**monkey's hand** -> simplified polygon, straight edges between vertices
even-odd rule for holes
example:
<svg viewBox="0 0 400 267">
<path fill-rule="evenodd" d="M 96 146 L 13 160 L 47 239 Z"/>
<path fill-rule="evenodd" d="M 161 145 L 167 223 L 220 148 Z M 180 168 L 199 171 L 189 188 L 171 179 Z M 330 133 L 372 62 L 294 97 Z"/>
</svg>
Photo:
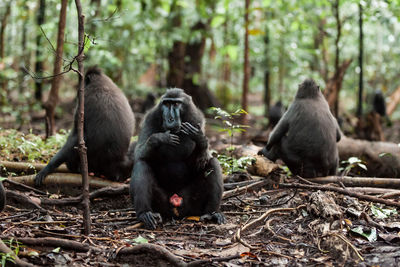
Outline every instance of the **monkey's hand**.
<svg viewBox="0 0 400 267">
<path fill-rule="evenodd" d="M 206 221 L 207 220 L 216 222 L 218 224 L 224 224 L 226 221 L 225 217 L 221 212 L 217 212 L 213 211 L 215 212 L 205 214 L 200 217 L 201 222 L 202 221 Z"/>
<path fill-rule="evenodd" d="M 205 148 L 203 147 L 207 148 L 208 146 L 208 141 L 206 137 L 199 126 L 198 128 L 189 123 L 190 122 L 183 122 L 181 126 L 181 132 L 187 135 L 193 139 L 200 147 Z"/>
<path fill-rule="evenodd" d="M 138 216 L 138 220 L 144 223 L 145 228 L 154 230 L 155 228 L 156 230 L 157 225 L 162 223 L 162 219 L 160 214 L 158 213 L 154 213 L 150 211 L 142 213 Z"/>
<path fill-rule="evenodd" d="M 43 182 L 47 175 L 45 172 L 40 171 L 39 174 L 38 172 L 34 180 L 35 184 L 36 187 L 40 187 L 43 183 Z"/>
<path fill-rule="evenodd" d="M 166 132 L 159 133 L 155 133 L 151 135 L 149 139 L 149 143 L 156 146 L 158 145 L 165 144 L 173 145 L 175 146 L 180 144 L 180 141 L 179 136 L 170 133 L 170 131 L 166 131 Z"/>
</svg>

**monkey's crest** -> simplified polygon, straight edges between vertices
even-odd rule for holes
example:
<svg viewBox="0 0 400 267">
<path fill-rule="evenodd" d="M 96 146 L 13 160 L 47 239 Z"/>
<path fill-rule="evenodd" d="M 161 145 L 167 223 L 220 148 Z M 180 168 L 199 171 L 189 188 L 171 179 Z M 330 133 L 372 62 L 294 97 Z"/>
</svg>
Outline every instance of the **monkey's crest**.
<svg viewBox="0 0 400 267">
<path fill-rule="evenodd" d="M 313 98 L 317 97 L 320 93 L 320 89 L 319 87 L 313 79 L 307 78 L 309 79 L 304 80 L 300 85 L 299 83 L 298 90 L 296 96 L 296 98 Z"/>
<path fill-rule="evenodd" d="M 101 69 L 96 65 L 95 66 L 89 67 L 85 74 L 85 80 L 84 78 L 85 84 L 86 86 L 90 84 L 92 80 L 96 79 L 97 78 L 93 76 L 95 76 L 102 75 L 103 73 Z"/>
</svg>

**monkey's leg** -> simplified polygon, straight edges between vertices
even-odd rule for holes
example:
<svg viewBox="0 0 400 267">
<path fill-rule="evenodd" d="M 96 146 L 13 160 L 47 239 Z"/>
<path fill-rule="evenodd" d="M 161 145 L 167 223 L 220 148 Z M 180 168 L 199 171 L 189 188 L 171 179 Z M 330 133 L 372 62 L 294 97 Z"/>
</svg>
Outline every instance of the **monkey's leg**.
<svg viewBox="0 0 400 267">
<path fill-rule="evenodd" d="M 143 222 L 146 228 L 151 229 L 156 229 L 158 223 L 162 222 L 161 216 L 159 213 L 153 212 L 153 206 L 155 202 L 156 198 L 158 198 L 157 202 L 163 202 L 168 203 L 168 200 L 165 194 L 157 194 L 158 185 L 156 184 L 155 175 L 153 171 L 149 165 L 144 161 L 138 160 L 135 164 L 133 170 L 132 176 L 130 184 L 130 189 L 131 199 L 135 207 L 136 215 L 139 221 Z"/>
<path fill-rule="evenodd" d="M 219 209 L 223 191 L 221 168 L 217 159 L 211 158 L 205 169 L 203 169 L 194 183 L 189 185 L 182 191 L 183 201 L 183 216 L 197 215 L 201 215 L 202 219 L 210 219 L 220 224 L 225 223 L 225 218 Z"/>
</svg>

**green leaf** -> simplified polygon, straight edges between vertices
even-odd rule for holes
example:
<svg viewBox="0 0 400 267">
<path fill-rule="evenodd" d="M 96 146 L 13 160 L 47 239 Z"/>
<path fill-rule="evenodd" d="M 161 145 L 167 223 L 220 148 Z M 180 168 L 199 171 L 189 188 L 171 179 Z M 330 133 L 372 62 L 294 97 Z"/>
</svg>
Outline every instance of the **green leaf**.
<svg viewBox="0 0 400 267">
<path fill-rule="evenodd" d="M 374 242 L 378 239 L 377 238 L 376 228 L 373 228 L 369 231 L 371 232 L 364 232 L 364 230 L 361 226 L 357 226 L 359 227 L 353 228 L 352 227 L 351 231 L 360 235 L 366 238 L 370 242 Z"/>
<path fill-rule="evenodd" d="M 84 53 L 86 54 L 91 46 L 92 43 L 87 34 L 85 32 L 84 45 Z"/>
<path fill-rule="evenodd" d="M 375 217 L 380 219 L 384 219 L 391 215 L 393 215 L 397 214 L 397 210 L 395 209 L 388 209 L 380 208 L 372 204 L 371 205 L 371 212 L 374 216 Z"/>
<path fill-rule="evenodd" d="M 365 164 L 360 163 L 356 164 L 363 169 L 366 170 L 367 170 L 367 168 Z"/>
<path fill-rule="evenodd" d="M 60 247 L 58 247 L 54 249 L 51 251 L 54 253 L 59 253 L 60 251 Z"/>
<path fill-rule="evenodd" d="M 7 178 L 4 177 L 0 177 L 0 182 L 5 181 Z"/>
<path fill-rule="evenodd" d="M 148 240 L 145 238 L 139 235 L 138 237 L 133 240 L 136 244 L 141 244 L 148 243 Z"/>
<path fill-rule="evenodd" d="M 211 27 L 216 28 L 223 24 L 225 21 L 225 16 L 223 15 L 218 15 L 214 17 L 211 22 Z"/>
</svg>

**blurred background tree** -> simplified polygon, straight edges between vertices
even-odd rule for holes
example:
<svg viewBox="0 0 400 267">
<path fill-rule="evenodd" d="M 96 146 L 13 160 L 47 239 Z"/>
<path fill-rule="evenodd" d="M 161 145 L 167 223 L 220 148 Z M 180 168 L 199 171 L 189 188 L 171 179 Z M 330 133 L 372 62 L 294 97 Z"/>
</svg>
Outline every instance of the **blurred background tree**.
<svg viewBox="0 0 400 267">
<path fill-rule="evenodd" d="M 219 106 L 231 111 L 241 107 L 244 72 L 243 67 L 244 62 L 245 0 L 143 0 L 139 1 L 121 0 L 92 0 L 83 2 L 83 9 L 86 16 L 86 33 L 91 42 L 86 53 L 86 66 L 98 65 L 120 86 L 132 101 L 134 110 L 136 100 L 144 97 L 149 92 L 160 94 L 167 87 L 183 87 L 203 110 L 211 106 Z M 319 83 L 329 99 L 329 90 L 336 89 L 337 97 L 331 107 L 340 116 L 347 114 L 356 115 L 359 86 L 359 5 L 363 6 L 363 69 L 364 93 L 361 100 L 366 103 L 377 88 L 387 97 L 391 96 L 400 85 L 399 67 L 400 57 L 400 0 L 369 0 L 365 1 L 345 0 L 305 0 L 293 1 L 252 0 L 248 10 L 249 57 L 250 69 L 248 107 L 250 118 L 266 115 L 269 105 L 281 100 L 286 107 L 293 98 L 298 84 L 307 77 L 312 77 Z M 43 101 L 47 101 L 52 79 L 37 79 L 33 78 L 53 75 L 55 61 L 61 1 L 51 0 L 2 0 L 0 4 L 0 72 L 0 125 L 5 128 L 11 122 L 14 128 L 44 132 L 44 124 L 32 124 L 36 120 L 44 122 Z M 77 20 L 72 1 L 68 1 L 62 68 L 66 68 L 76 53 Z M 59 92 L 60 103 L 55 113 L 58 120 L 63 118 L 63 110 L 71 111 L 77 82 L 74 73 L 67 73 L 63 78 Z M 399 112 L 394 111 L 392 119 L 399 118 Z M 367 112 L 370 105 L 366 104 L 362 112 Z"/>
</svg>

